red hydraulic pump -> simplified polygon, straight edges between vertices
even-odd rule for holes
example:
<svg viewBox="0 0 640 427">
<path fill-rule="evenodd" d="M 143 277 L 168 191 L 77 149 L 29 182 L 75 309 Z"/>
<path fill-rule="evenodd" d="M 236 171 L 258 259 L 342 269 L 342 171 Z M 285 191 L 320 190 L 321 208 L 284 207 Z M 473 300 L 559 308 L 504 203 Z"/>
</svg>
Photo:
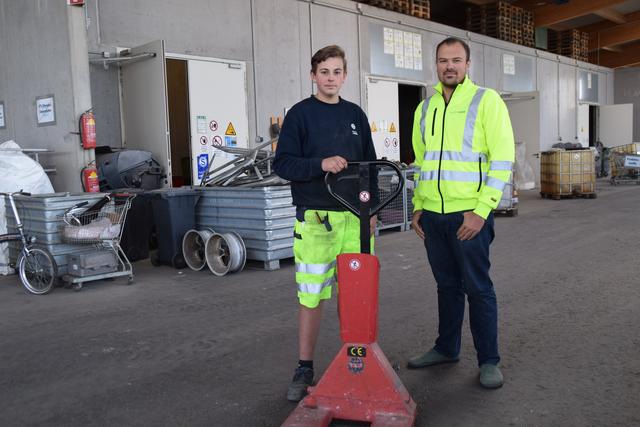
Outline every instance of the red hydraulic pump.
<svg viewBox="0 0 640 427">
<path fill-rule="evenodd" d="M 396 164 L 386 161 L 349 162 L 349 168 L 338 174 L 327 174 L 325 181 L 330 194 L 360 219 L 360 237 L 361 253 L 342 254 L 337 257 L 337 270 L 339 287 L 338 306 L 342 347 L 316 386 L 308 388 L 308 394 L 284 422 L 283 426 L 291 427 L 329 426 L 332 420 L 343 420 L 369 422 L 373 426 L 409 427 L 414 425 L 416 414 L 416 405 L 377 343 L 378 283 L 380 265 L 377 257 L 370 254 L 370 241 L 369 218 L 389 203 L 401 192 L 404 181 L 401 173 Z M 378 165 L 391 170 L 398 176 L 397 187 L 385 200 L 372 200 L 371 193 L 378 194 Z M 344 182 L 350 179 L 359 179 L 359 210 L 338 192 Z M 357 173 L 353 172 L 353 166 L 357 166 Z M 370 209 L 371 202 L 377 203 Z"/>
<path fill-rule="evenodd" d="M 85 149 L 92 149 L 96 148 L 96 123 L 94 113 L 90 110 L 88 110 L 80 116 L 79 125 L 80 135 L 82 147 Z"/>
</svg>

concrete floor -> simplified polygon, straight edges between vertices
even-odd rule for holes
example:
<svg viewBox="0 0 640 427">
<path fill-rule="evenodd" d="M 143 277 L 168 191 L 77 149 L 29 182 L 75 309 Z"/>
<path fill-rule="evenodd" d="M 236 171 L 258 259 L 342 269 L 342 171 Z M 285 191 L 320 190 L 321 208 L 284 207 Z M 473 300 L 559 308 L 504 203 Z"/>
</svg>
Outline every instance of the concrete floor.
<svg viewBox="0 0 640 427">
<path fill-rule="evenodd" d="M 496 219 L 496 239 L 492 247 L 492 269 L 500 310 L 500 343 L 506 386 L 493 392 L 479 388 L 473 344 L 465 322 L 461 363 L 416 371 L 405 370 L 406 359 L 431 347 L 437 327 L 436 289 L 422 245 L 413 232 L 388 232 L 377 240 L 377 252 L 381 262 L 379 342 L 391 362 L 400 366 L 399 375 L 419 407 L 417 426 L 576 425 L 640 425 L 640 226 L 640 185 L 612 187 L 599 181 L 598 199 L 544 200 L 534 191 L 522 194 L 518 217 Z M 296 406 L 284 400 L 285 391 L 296 362 L 296 304 L 292 262 L 284 263 L 281 270 L 270 272 L 251 269 L 220 279 L 207 272 L 179 271 L 142 261 L 135 264 L 136 282 L 128 287 L 125 279 L 89 284 L 80 292 L 59 288 L 49 295 L 38 297 L 25 294 L 16 276 L 0 277 L 0 425 L 169 425 L 278 426 Z M 316 358 L 317 372 L 323 372 L 340 347 L 334 300 L 327 306 Z"/>
</svg>

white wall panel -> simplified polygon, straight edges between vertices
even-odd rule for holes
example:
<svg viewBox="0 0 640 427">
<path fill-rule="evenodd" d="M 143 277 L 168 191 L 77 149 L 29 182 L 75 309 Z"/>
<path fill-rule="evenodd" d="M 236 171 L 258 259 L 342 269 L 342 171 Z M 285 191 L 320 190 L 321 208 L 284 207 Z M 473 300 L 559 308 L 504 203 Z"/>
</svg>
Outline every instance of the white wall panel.
<svg viewBox="0 0 640 427">
<path fill-rule="evenodd" d="M 577 142 L 577 138 L 576 125 L 577 121 L 576 104 L 576 67 L 561 63 L 559 66 L 559 78 L 558 82 L 559 86 L 558 96 L 559 110 L 559 133 L 563 142 Z"/>
<path fill-rule="evenodd" d="M 470 69 L 469 74 L 472 81 L 478 85 L 485 86 L 484 59 L 484 45 L 474 42 L 470 42 L 471 58 Z"/>
<path fill-rule="evenodd" d="M 484 51 L 484 60 L 485 82 L 485 87 L 492 88 L 501 92 L 502 88 L 502 51 L 497 48 L 489 46 L 485 46 Z"/>
<path fill-rule="evenodd" d="M 558 63 L 547 59 L 537 58 L 537 85 L 539 94 L 540 112 L 540 151 L 548 150 L 552 145 L 558 141 L 558 104 L 557 100 L 558 92 Z"/>
</svg>

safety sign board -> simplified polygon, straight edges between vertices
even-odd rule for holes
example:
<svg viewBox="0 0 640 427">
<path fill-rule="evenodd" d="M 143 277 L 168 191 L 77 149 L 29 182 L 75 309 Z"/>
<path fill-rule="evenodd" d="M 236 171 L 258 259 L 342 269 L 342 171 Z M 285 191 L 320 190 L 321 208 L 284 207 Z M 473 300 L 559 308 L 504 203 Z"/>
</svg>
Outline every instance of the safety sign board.
<svg viewBox="0 0 640 427">
<path fill-rule="evenodd" d="M 196 117 L 197 121 L 197 133 L 200 134 L 206 134 L 206 116 L 202 115 L 199 115 Z"/>
<path fill-rule="evenodd" d="M 215 135 L 212 140 L 212 145 L 218 147 L 222 146 L 222 139 L 219 135 Z"/>
<path fill-rule="evenodd" d="M 207 137 L 205 136 L 201 136 L 200 139 L 200 144 L 205 145 L 206 145 L 208 141 L 207 142 Z"/>
<path fill-rule="evenodd" d="M 208 154 L 204 153 L 206 154 L 202 154 L 198 155 L 197 159 L 198 179 L 201 179 L 204 174 L 207 170 L 208 162 Z"/>
<path fill-rule="evenodd" d="M 209 122 L 209 129 L 214 132 L 218 129 L 218 123 L 214 120 L 213 120 Z"/>
<path fill-rule="evenodd" d="M 394 123 L 392 122 L 389 129 L 389 132 L 394 133 L 396 132 L 396 128 Z"/>
<path fill-rule="evenodd" d="M 225 145 L 228 147 L 236 147 L 237 145 L 237 137 L 233 136 L 225 136 Z"/>
<path fill-rule="evenodd" d="M 233 135 L 233 136 L 237 135 L 235 130 L 231 122 L 230 121 L 226 129 L 225 134 L 226 135 Z"/>
</svg>

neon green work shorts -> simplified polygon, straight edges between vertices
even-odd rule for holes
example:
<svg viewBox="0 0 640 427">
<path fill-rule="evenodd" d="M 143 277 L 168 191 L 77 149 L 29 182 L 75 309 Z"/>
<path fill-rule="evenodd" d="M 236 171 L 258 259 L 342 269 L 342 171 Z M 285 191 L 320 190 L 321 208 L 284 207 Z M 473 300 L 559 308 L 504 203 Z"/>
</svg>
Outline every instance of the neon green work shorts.
<svg viewBox="0 0 640 427">
<path fill-rule="evenodd" d="M 343 253 L 360 253 L 360 225 L 358 217 L 349 212 L 342 212 L 318 210 L 306 210 L 303 222 L 296 220 L 294 228 L 294 252 L 296 272 L 295 276 L 298 289 L 298 296 L 300 304 L 310 308 L 316 308 L 321 300 L 330 299 L 333 285 L 336 281 L 336 256 Z M 322 220 L 327 216 L 332 231 L 328 231 Z M 373 236 L 370 243 L 373 254 Z"/>
</svg>

